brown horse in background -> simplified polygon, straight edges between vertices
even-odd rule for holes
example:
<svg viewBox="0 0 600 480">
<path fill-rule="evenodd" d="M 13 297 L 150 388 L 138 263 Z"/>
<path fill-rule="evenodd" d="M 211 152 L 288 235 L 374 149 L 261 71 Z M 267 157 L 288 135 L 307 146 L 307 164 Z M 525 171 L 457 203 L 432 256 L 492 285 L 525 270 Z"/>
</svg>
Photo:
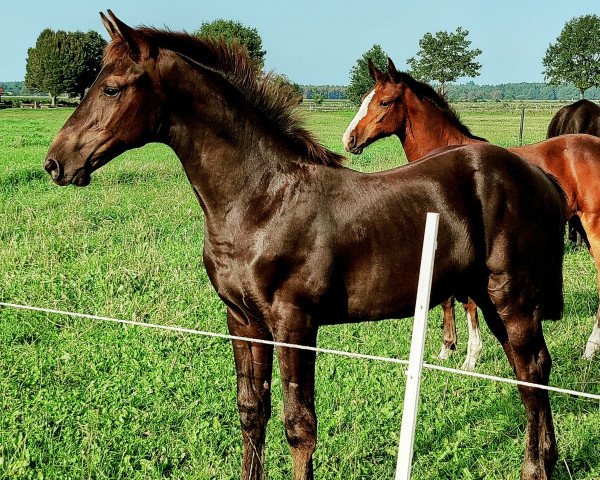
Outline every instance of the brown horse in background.
<svg viewBox="0 0 600 480">
<path fill-rule="evenodd" d="M 549 125 L 547 132 L 547 138 L 552 138 L 560 135 L 581 133 L 588 134 L 600 137 L 600 106 L 593 102 L 585 99 L 582 99 L 572 104 L 562 107 L 553 117 Z"/>
<path fill-rule="evenodd" d="M 378 139 L 396 134 L 402 143 L 408 161 L 412 162 L 441 147 L 452 145 L 479 144 L 487 141 L 473 135 L 443 98 L 430 86 L 416 80 L 408 74 L 397 71 L 391 59 L 388 59 L 388 68 L 386 73 L 381 72 L 369 61 L 369 70 L 375 84 L 365 96 L 359 111 L 345 132 L 343 142 L 347 151 L 358 154 L 367 146 Z M 600 291 L 600 139 L 589 135 L 565 135 L 534 144 L 509 148 L 510 151 L 533 163 L 554 176 L 560 184 L 567 198 L 567 218 L 577 216 L 589 242 L 589 250 L 593 257 L 598 271 L 598 287 Z M 463 368 L 473 368 L 481 348 L 475 304 L 470 302 L 466 307 L 469 319 L 469 349 Z M 444 343 L 440 357 L 444 358 L 456 345 L 456 332 L 453 303 L 451 299 L 443 303 L 444 313 Z M 596 316 L 595 325 L 586 345 L 584 357 L 590 359 L 600 347 L 600 307 Z"/>
<path fill-rule="evenodd" d="M 552 118 L 547 131 L 547 138 L 551 138 L 565 134 L 574 134 L 581 133 L 588 134 L 600 137 L 600 106 L 593 102 L 585 99 L 582 99 L 572 104 L 562 107 Z M 579 244 L 585 242 L 589 248 L 589 242 L 585 235 L 578 217 L 569 218 L 569 239 Z"/>
<path fill-rule="evenodd" d="M 202 40 L 190 35 L 148 28 L 132 29 L 111 14 L 102 18 L 112 39 L 105 52 L 104 65 L 94 84 L 52 143 L 44 165 L 57 185 L 88 185 L 92 172 L 127 150 L 152 142 L 163 142 L 176 151 L 205 215 L 204 262 L 210 281 L 227 307 L 228 330 L 234 335 L 314 347 L 320 325 L 407 317 L 413 314 L 426 211 L 442 211 L 431 296 L 433 305 L 454 294 L 476 299 L 491 330 L 499 340 L 518 379 L 547 385 L 552 363 L 542 333 L 541 319 L 560 317 L 562 308 L 562 266 L 564 203 L 561 189 L 538 169 L 502 148 L 486 145 L 454 147 L 423 162 L 375 174 L 365 174 L 340 166 L 343 158 L 319 145 L 294 117 L 298 101 L 254 64 L 245 49 L 216 40 Z M 271 413 L 272 346 L 233 340 L 233 350 L 237 374 L 238 406 L 243 439 L 242 479 L 262 479 L 266 425 Z M 294 463 L 294 480 L 312 480 L 317 428 L 315 409 L 315 352 L 277 346 L 284 401 L 284 427 Z M 533 388 L 519 387 L 527 418 L 526 446 L 521 478 L 529 480 L 550 478 L 557 456 L 548 392 Z"/>
</svg>

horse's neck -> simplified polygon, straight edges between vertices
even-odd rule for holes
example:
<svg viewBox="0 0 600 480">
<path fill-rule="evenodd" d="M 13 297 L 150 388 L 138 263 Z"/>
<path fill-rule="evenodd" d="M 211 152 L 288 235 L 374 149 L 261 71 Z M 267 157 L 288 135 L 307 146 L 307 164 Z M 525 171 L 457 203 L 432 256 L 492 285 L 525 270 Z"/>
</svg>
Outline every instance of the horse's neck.
<svg viewBox="0 0 600 480">
<path fill-rule="evenodd" d="M 413 92 L 408 92 L 406 101 L 407 113 L 403 129 L 397 133 L 403 145 L 408 162 L 418 160 L 435 149 L 451 145 L 458 145 L 480 143 L 481 140 L 470 137 L 464 133 L 448 119 L 445 113 L 438 108 L 429 100 L 420 100 Z"/>
<path fill-rule="evenodd" d="M 217 230 L 232 220 L 231 211 L 241 211 L 251 206 L 255 213 L 262 208 L 266 193 L 273 191 L 279 176 L 285 175 L 286 169 L 295 167 L 289 162 L 280 162 L 285 153 L 285 143 L 265 127 L 258 116 L 251 108 L 242 106 L 237 110 L 232 110 L 231 91 L 225 86 L 220 86 L 213 73 L 207 74 L 207 78 L 193 78 L 197 76 L 202 77 L 202 72 L 187 73 L 176 78 L 186 78 L 169 92 L 171 104 L 186 106 L 171 114 L 169 139 L 168 144 L 176 153 L 205 213 L 207 223 Z M 215 88 L 206 91 L 207 85 Z"/>
</svg>

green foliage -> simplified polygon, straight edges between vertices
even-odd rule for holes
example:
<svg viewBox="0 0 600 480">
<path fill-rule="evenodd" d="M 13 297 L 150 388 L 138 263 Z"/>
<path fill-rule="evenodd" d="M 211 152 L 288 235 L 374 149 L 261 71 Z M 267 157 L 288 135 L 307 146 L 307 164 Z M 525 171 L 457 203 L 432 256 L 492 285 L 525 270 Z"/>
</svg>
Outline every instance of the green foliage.
<svg viewBox="0 0 600 480">
<path fill-rule="evenodd" d="M 545 83 L 536 83 L 530 82 L 514 83 L 494 85 L 478 85 L 471 81 L 464 84 L 452 84 L 447 86 L 447 99 L 454 101 L 469 101 L 490 100 L 494 101 L 509 100 L 548 100 L 571 101 L 579 98 L 579 91 L 573 84 L 566 84 L 552 85 Z M 586 91 L 586 98 L 591 99 L 600 99 L 600 89 L 595 87 Z"/>
<path fill-rule="evenodd" d="M 305 85 L 301 88 L 303 88 L 305 98 L 311 99 L 317 96 L 321 96 L 325 99 L 347 99 L 347 86 L 327 85 Z"/>
<path fill-rule="evenodd" d="M 586 89 L 595 86 L 600 86 L 600 17 L 593 15 L 585 15 L 568 21 L 563 28 L 555 43 L 549 45 L 543 60 L 545 78 L 552 84 L 558 84 L 566 82 L 573 83 L 579 90 L 582 98 Z"/>
<path fill-rule="evenodd" d="M 303 90 L 300 85 L 289 80 L 287 76 L 283 74 L 277 74 L 271 73 L 271 80 L 281 88 L 286 90 L 288 96 L 294 98 L 298 104 L 302 102 L 303 98 Z"/>
<path fill-rule="evenodd" d="M 52 98 L 53 106 L 57 96 L 62 93 L 83 95 L 86 88 L 90 86 L 100 69 L 103 49 L 106 43 L 97 32 L 91 31 L 86 33 L 76 32 L 54 31 L 46 28 L 37 39 L 35 47 L 29 49 L 27 58 L 25 83 L 28 88 L 49 93 Z"/>
<path fill-rule="evenodd" d="M 412 57 L 407 60 L 412 75 L 419 79 L 439 82 L 441 87 L 441 93 L 445 95 L 445 85 L 462 77 L 474 77 L 479 75 L 481 64 L 473 60 L 483 52 L 479 49 L 469 49 L 471 41 L 467 39 L 469 31 L 458 27 L 454 33 L 443 31 L 436 32 L 435 36 L 430 33 L 426 33 L 419 42 L 420 49 L 416 57 Z"/>
<path fill-rule="evenodd" d="M 204 22 L 195 34 L 200 37 L 206 37 L 223 38 L 228 41 L 236 40 L 247 47 L 250 57 L 256 60 L 262 69 L 264 63 L 266 52 L 263 48 L 261 36 L 256 28 L 248 27 L 237 21 L 221 19 L 217 19 L 212 22 Z"/>
<path fill-rule="evenodd" d="M 364 94 L 373 86 L 374 82 L 369 73 L 368 68 L 368 60 L 370 59 L 378 68 L 383 70 L 387 69 L 387 60 L 388 56 L 378 44 L 375 44 L 360 57 L 350 71 L 350 84 L 346 91 L 348 97 L 354 105 L 359 105 Z"/>
<path fill-rule="evenodd" d="M 66 32 L 62 31 L 54 31 L 50 29 L 44 29 L 37 39 L 35 47 L 28 49 L 28 54 L 26 68 L 25 84 L 29 88 L 47 92 L 52 96 L 53 100 L 61 93 L 65 91 L 66 86 L 62 75 L 61 60 L 61 48 L 62 44 L 66 38 Z"/>
<path fill-rule="evenodd" d="M 314 96 L 314 102 L 316 106 L 322 106 L 324 102 L 325 99 L 324 96 L 318 93 Z"/>
<path fill-rule="evenodd" d="M 83 98 L 86 89 L 93 83 L 101 69 L 103 52 L 107 42 L 95 31 L 89 31 L 85 33 L 77 31 L 69 34 L 69 51 L 72 59 L 72 63 L 69 69 L 70 75 L 73 80 L 73 88 L 68 90 L 67 93 L 74 93 Z"/>
<path fill-rule="evenodd" d="M 0 85 L 4 90 L 4 95 L 22 95 L 24 88 L 24 81 L 13 81 L 1 82 L 0 80 Z"/>
</svg>

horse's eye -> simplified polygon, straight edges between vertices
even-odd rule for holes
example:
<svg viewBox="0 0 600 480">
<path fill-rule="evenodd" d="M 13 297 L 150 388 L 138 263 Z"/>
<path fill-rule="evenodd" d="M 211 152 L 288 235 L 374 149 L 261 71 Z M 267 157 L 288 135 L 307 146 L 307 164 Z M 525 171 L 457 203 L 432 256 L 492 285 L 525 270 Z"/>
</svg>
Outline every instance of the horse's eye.
<svg viewBox="0 0 600 480">
<path fill-rule="evenodd" d="M 103 89 L 103 93 L 107 96 L 111 97 L 115 97 L 120 93 L 120 89 L 114 86 L 105 86 Z"/>
<path fill-rule="evenodd" d="M 380 102 L 380 106 L 385 107 L 389 106 L 392 102 L 391 101 L 383 100 L 381 101 Z"/>
</svg>

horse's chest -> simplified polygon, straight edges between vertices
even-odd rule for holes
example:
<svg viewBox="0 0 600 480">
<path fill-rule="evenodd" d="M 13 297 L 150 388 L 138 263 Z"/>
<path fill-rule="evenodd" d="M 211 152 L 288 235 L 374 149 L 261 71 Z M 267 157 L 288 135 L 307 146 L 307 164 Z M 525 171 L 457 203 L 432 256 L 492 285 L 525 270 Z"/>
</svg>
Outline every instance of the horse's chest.
<svg viewBox="0 0 600 480">
<path fill-rule="evenodd" d="M 213 247 L 205 248 L 204 257 L 205 266 L 210 280 L 220 296 L 231 297 L 243 293 L 243 285 L 247 270 L 247 264 L 236 254 L 234 249 L 222 249 Z"/>
</svg>

